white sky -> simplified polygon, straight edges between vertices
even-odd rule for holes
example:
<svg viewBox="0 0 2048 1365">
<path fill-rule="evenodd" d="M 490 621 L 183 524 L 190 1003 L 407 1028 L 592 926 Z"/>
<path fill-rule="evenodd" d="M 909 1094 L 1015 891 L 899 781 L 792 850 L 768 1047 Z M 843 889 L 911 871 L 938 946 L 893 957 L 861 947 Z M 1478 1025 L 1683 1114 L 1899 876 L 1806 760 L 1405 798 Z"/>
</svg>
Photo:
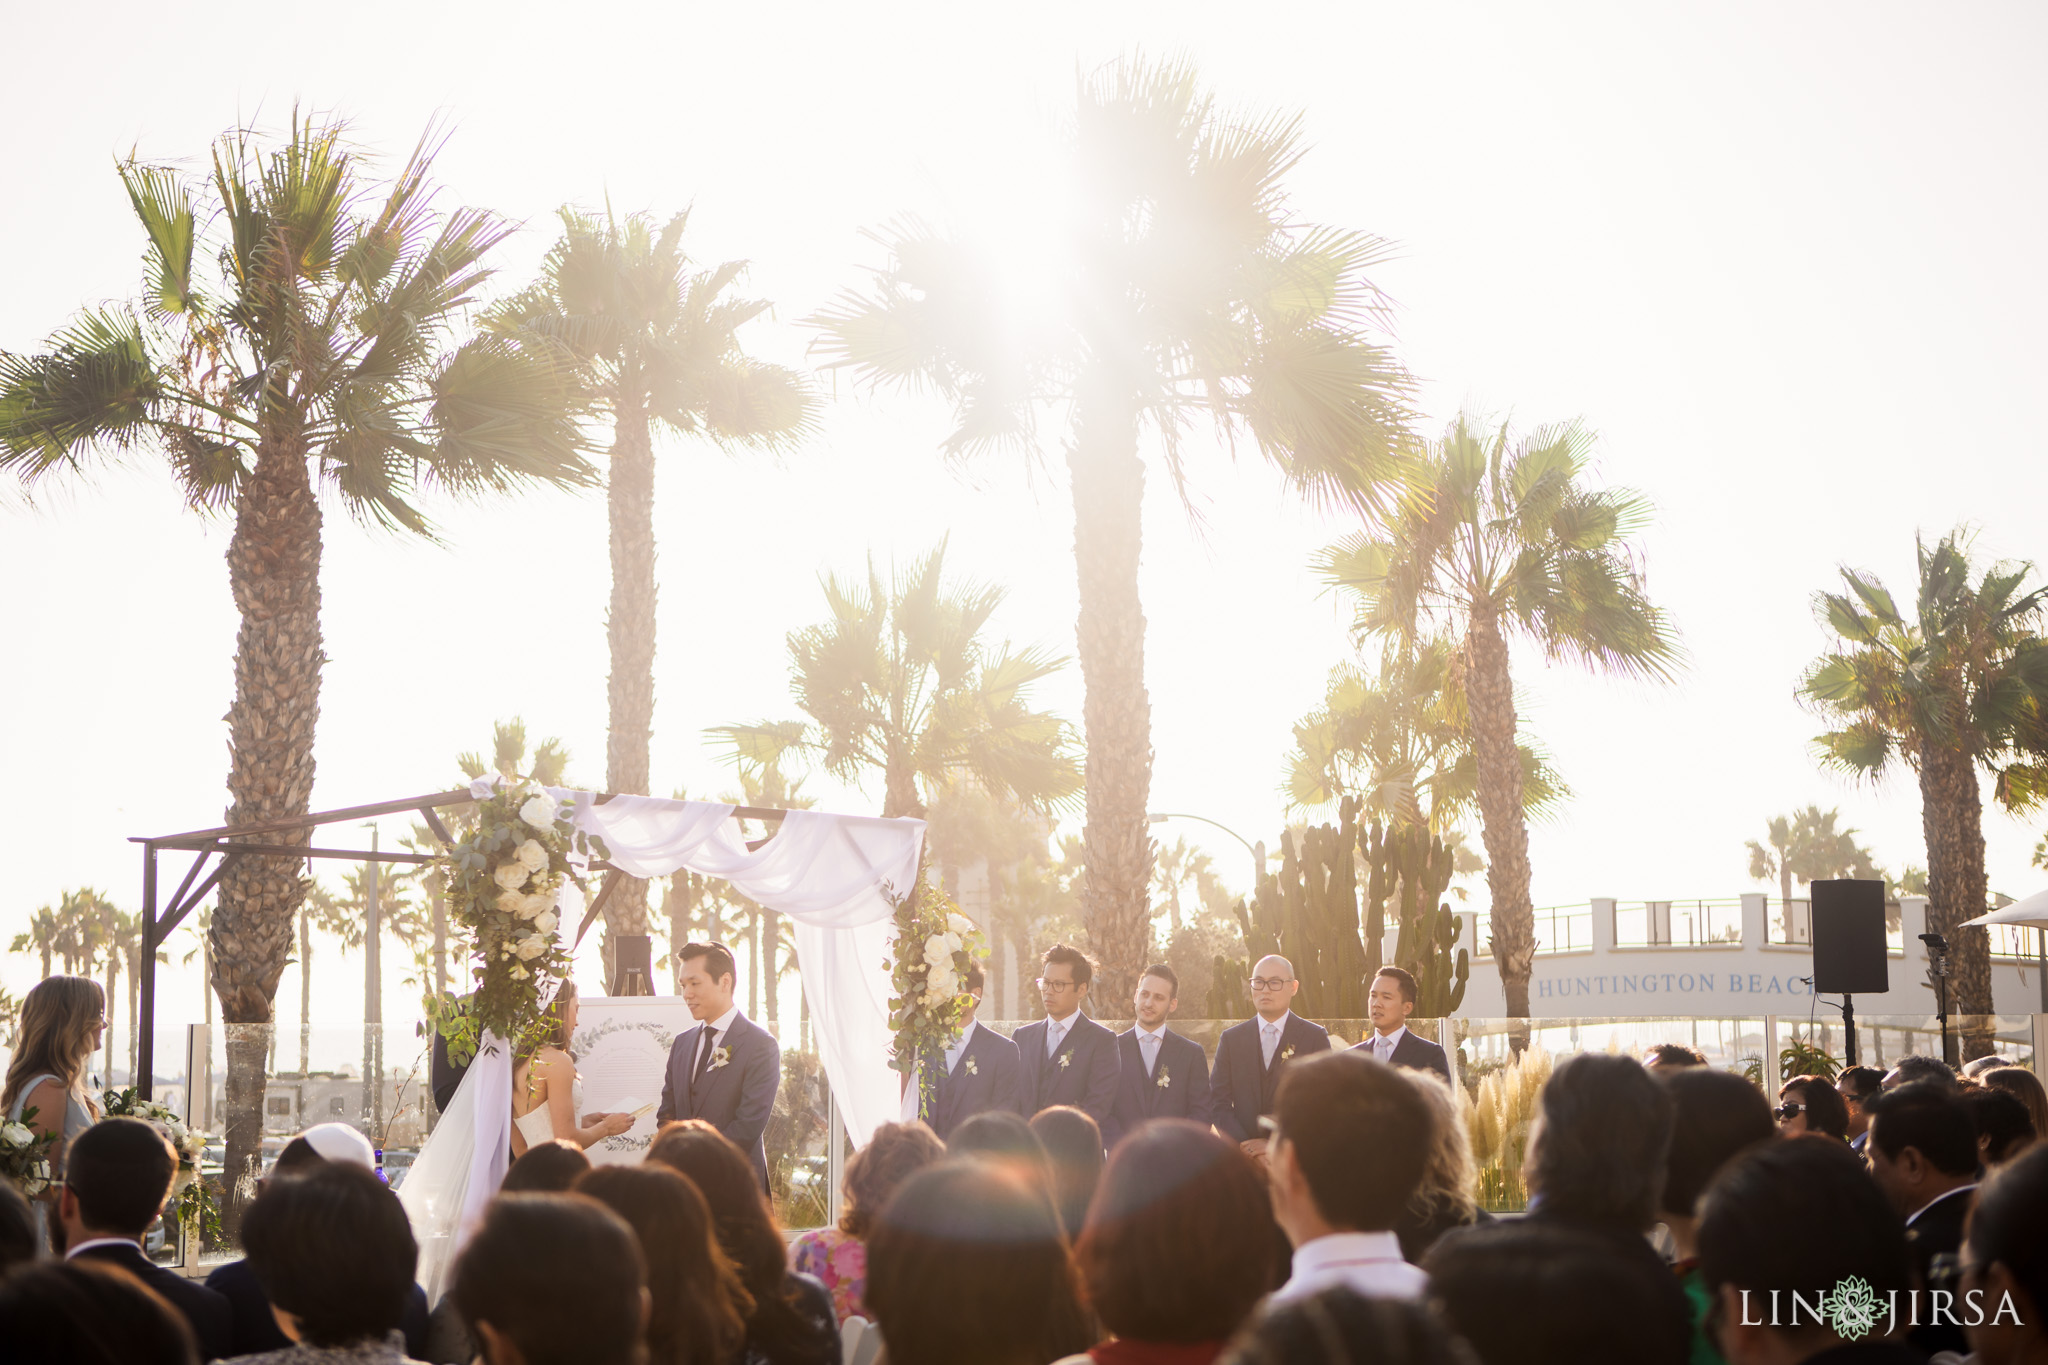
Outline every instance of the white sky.
<svg viewBox="0 0 2048 1365">
<path fill-rule="evenodd" d="M 688 239 L 698 259 L 751 258 L 750 288 L 780 306 L 750 337 L 758 352 L 801 363 L 804 316 L 877 259 L 858 231 L 907 208 L 983 210 L 1042 171 L 1077 69 L 1130 50 L 1188 54 L 1233 105 L 1304 110 L 1313 150 L 1292 182 L 1304 216 L 1397 239 L 1403 254 L 1377 277 L 1400 305 L 1399 351 L 1423 378 L 1432 427 L 1467 402 L 1537 421 L 1582 414 L 1603 436 L 1601 475 L 1646 490 L 1660 511 L 1644 542 L 1652 592 L 1682 627 L 1692 666 L 1673 688 L 1620 685 L 1518 659 L 1526 711 L 1578 797 L 1532 836 L 1536 902 L 1728 896 L 1748 887 L 1742 845 L 1771 815 L 1810 801 L 1840 806 L 1889 866 L 1924 861 L 1915 788 L 1856 789 L 1815 770 L 1793 684 L 1823 642 L 1807 599 L 1846 560 L 1908 587 L 1914 533 L 1976 522 L 1988 551 L 2040 558 L 2048 270 L 2040 246 L 2048 88 L 2039 78 L 2048 14 L 2031 5 L 1135 5 L 450 5 L 417 0 L 321 10 L 245 3 L 21 7 L 9 20 L 17 73 L 0 91 L 0 145 L 13 189 L 0 202 L 0 348 L 31 348 L 80 304 L 134 293 L 141 241 L 111 166 L 117 152 L 194 160 L 237 117 L 281 118 L 294 100 L 350 113 L 362 142 L 397 157 L 436 116 L 452 133 L 438 167 L 448 203 L 482 204 L 530 224 L 502 258 L 508 289 L 528 276 L 561 201 L 695 211 Z M 140 876 L 127 836 L 210 825 L 221 815 L 234 620 L 221 558 L 228 528 L 195 519 L 147 461 L 26 507 L 0 499 L 1 714 L 21 793 L 9 813 L 1 934 L 67 887 L 97 883 L 133 907 Z M 662 594 L 654 790 L 724 786 L 702 727 L 790 714 L 782 633 L 822 614 L 815 576 L 952 538 L 952 564 L 1011 587 L 1002 632 L 1072 650 L 1071 514 L 1056 454 L 1039 476 L 991 465 L 971 487 L 935 460 L 942 408 L 840 386 L 821 437 L 777 467 L 670 442 L 658 474 Z M 569 741 L 581 781 L 602 782 L 607 564 L 601 497 L 447 510 L 447 549 L 388 540 L 330 519 L 324 584 L 327 650 L 316 806 L 345 805 L 449 785 L 454 751 L 485 744 L 492 719 L 514 714 Z M 1195 811 L 1269 842 L 1283 821 L 1277 784 L 1291 728 L 1346 647 L 1338 611 L 1303 566 L 1342 527 L 1290 504 L 1264 469 L 1207 453 L 1196 465 L 1207 529 L 1194 534 L 1161 478 L 1150 485 L 1143 576 L 1159 809 Z M 2048 879 L 2026 865 L 2039 825 L 1987 816 L 1993 888 L 2024 895 Z M 359 965 L 316 988 L 316 1014 L 351 1018 Z M 1242 881 L 1244 852 L 1221 833 L 1174 825 Z M 168 977 L 164 1021 L 198 1016 L 195 972 Z M 871 810 L 880 799 L 813 783 L 829 807 Z M 1078 718 L 1077 670 L 1045 697 Z M 0 974 L 18 992 L 35 972 L 17 957 Z"/>
</svg>

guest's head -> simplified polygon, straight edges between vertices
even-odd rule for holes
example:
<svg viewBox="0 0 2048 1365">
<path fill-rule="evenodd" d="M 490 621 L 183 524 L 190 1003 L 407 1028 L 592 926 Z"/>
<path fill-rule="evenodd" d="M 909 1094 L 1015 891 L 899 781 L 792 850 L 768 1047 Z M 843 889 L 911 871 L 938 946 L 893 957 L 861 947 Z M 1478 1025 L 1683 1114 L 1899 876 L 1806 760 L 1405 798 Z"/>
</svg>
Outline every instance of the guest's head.
<svg viewBox="0 0 2048 1365">
<path fill-rule="evenodd" d="M 1965 1079 L 1975 1079 L 1991 1069 L 2012 1064 L 2007 1058 L 1996 1054 L 1992 1054 L 1972 1059 L 1961 1066 L 1961 1076 Z"/>
<path fill-rule="evenodd" d="M 10 1181 L 0 1181 L 0 1276 L 14 1267 L 32 1261 L 36 1253 L 36 1222 L 30 1204 Z"/>
<path fill-rule="evenodd" d="M 1843 1343 L 1826 1321 L 1798 1311 L 1796 1294 L 1808 1301 L 1853 1275 L 1869 1285 L 1881 1302 L 1910 1288 L 1908 1255 L 1902 1223 L 1855 1155 L 1841 1143 L 1799 1140 L 1764 1143 L 1734 1158 L 1715 1179 L 1700 1205 L 1699 1269 L 1710 1299 L 1708 1323 L 1730 1365 L 1767 1361 L 1799 1361 Z M 1776 1296 L 1787 1306 L 1774 1325 L 1758 1307 Z"/>
<path fill-rule="evenodd" d="M 1092 982 L 1094 967 L 1091 959 L 1080 950 L 1060 942 L 1045 950 L 1038 984 L 1047 1015 L 1055 1019 L 1066 1019 L 1084 1004 Z"/>
<path fill-rule="evenodd" d="M 843 1174 L 843 1206 L 839 1229 L 850 1237 L 865 1238 L 883 1207 L 910 1175 L 945 1158 L 947 1149 L 928 1126 L 921 1122 L 880 1124 L 867 1145 L 854 1152 Z"/>
<path fill-rule="evenodd" d="M 1053 1199 L 1053 1178 L 1050 1158 L 1040 1138 L 1023 1118 L 1009 1111 L 993 1110 L 971 1116 L 956 1127 L 947 1142 L 947 1151 L 950 1156 L 975 1158 L 1001 1166 L 1043 1190 L 1048 1201 Z"/>
<path fill-rule="evenodd" d="M 1412 974 L 1397 966 L 1384 966 L 1379 969 L 1370 984 L 1368 998 L 1368 1015 L 1375 1031 L 1381 1034 L 1391 1034 L 1405 1025 L 1413 1014 L 1418 1001 L 1418 986 Z"/>
<path fill-rule="evenodd" d="M 86 977 L 59 975 L 45 978 L 30 989 L 22 1002 L 14 1049 L 7 1069 L 4 1093 L 0 1093 L 0 1107 L 10 1108 L 35 1078 L 45 1075 L 57 1075 L 67 1089 L 83 1085 L 88 1060 L 99 1047 L 106 1024 L 104 991 L 98 983 Z M 47 1127 L 61 1127 L 62 1113 L 40 1113 L 36 1119 Z"/>
<path fill-rule="evenodd" d="M 576 1190 L 608 1206 L 634 1229 L 646 1267 L 652 1305 L 646 1336 L 651 1365 L 696 1365 L 733 1360 L 740 1349 L 753 1303 L 734 1266 L 719 1247 L 707 1205 L 694 1185 L 677 1171 L 657 1162 L 634 1167 L 610 1166 L 587 1170 L 577 1183 Z"/>
<path fill-rule="evenodd" d="M 1981 1076 L 1981 1084 L 1988 1089 L 1998 1090 L 2014 1095 L 2026 1108 L 2037 1137 L 2048 1137 L 2048 1092 L 2033 1072 L 2021 1067 L 2008 1065 L 1990 1069 Z"/>
<path fill-rule="evenodd" d="M 1697 1203 L 1717 1172 L 1730 1160 L 1753 1145 L 1771 1140 L 1775 1134 L 1772 1111 L 1760 1090 L 1740 1075 L 1706 1067 L 1664 1072 L 1659 1078 L 1674 1102 L 1674 1125 L 1658 1215 L 1671 1227 L 1683 1255 L 1691 1255 Z"/>
<path fill-rule="evenodd" d="M 192 1329 L 183 1315 L 132 1275 L 113 1267 L 88 1260 L 23 1265 L 0 1280 L 0 1345 L 8 1359 L 30 1362 L 62 1362 L 66 1365 L 198 1365 L 200 1358 Z"/>
<path fill-rule="evenodd" d="M 736 981 L 736 965 L 730 949 L 720 943 L 692 942 L 684 945 L 677 955 L 676 979 L 678 992 L 695 1019 L 707 1021 L 719 1019 L 732 1007 Z"/>
<path fill-rule="evenodd" d="M 2038 1136 L 2024 1104 L 2013 1093 L 1973 1084 L 1961 1091 L 1961 1101 L 1975 1128 L 1980 1165 L 1988 1167 L 2006 1162 L 2032 1144 Z"/>
<path fill-rule="evenodd" d="M 570 1140 L 552 1139 L 532 1146 L 510 1164 L 501 1187 L 507 1193 L 533 1192 L 558 1193 L 572 1189 L 580 1177 L 592 1169 L 592 1164 L 583 1148 Z"/>
<path fill-rule="evenodd" d="M 1959 1084 L 1955 1070 L 1938 1058 L 1921 1055 L 1910 1055 L 1899 1059 L 1885 1076 L 1882 1083 L 1887 1090 L 1920 1081 L 1931 1081 L 1952 1090 Z"/>
<path fill-rule="evenodd" d="M 1253 966 L 1249 987 L 1255 1011 L 1262 1020 L 1276 1023 L 1289 1011 L 1300 985 L 1291 962 L 1279 954 L 1269 954 L 1259 959 Z"/>
<path fill-rule="evenodd" d="M 58 1210 L 70 1247 L 92 1238 L 141 1239 L 162 1212 L 176 1174 L 177 1158 L 165 1136 L 153 1125 L 132 1118 L 113 1117 L 92 1125 L 70 1143 Z"/>
<path fill-rule="evenodd" d="M 1276 1093 L 1273 1134 L 1268 1153 L 1274 1215 L 1295 1246 L 1334 1232 L 1391 1230 L 1420 1183 L 1433 1140 L 1431 1108 L 1407 1073 L 1355 1051 L 1327 1052 L 1293 1062 L 1284 1073 Z M 1370 1159 L 1360 1159 L 1360 1134 L 1372 1134 Z"/>
<path fill-rule="evenodd" d="M 275 1179 L 246 1212 L 241 1232 L 249 1263 L 288 1336 L 320 1347 L 341 1348 L 364 1342 L 380 1342 L 400 1325 L 413 1282 L 418 1251 L 406 1213 L 395 1194 L 373 1174 L 351 1163 L 325 1163 L 304 1175 Z"/>
<path fill-rule="evenodd" d="M 1037 1113 L 1028 1124 L 1043 1146 L 1052 1171 L 1052 1193 L 1063 1227 L 1070 1239 L 1079 1236 L 1104 1166 L 1104 1149 L 1101 1131 L 1095 1120 L 1079 1108 L 1055 1105 Z"/>
<path fill-rule="evenodd" d="M 1779 1094 L 1780 1103 L 1775 1112 L 1781 1132 L 1788 1136 L 1810 1133 L 1827 1135 L 1847 1141 L 1848 1107 L 1833 1083 L 1816 1076 L 1799 1076 L 1783 1082 Z"/>
<path fill-rule="evenodd" d="M 1962 1289 L 1965 1303 L 1973 1291 L 1982 1291 L 1983 1322 L 1964 1325 L 1977 1365 L 2015 1365 L 2048 1358 L 2048 1236 L 2048 1143 L 2038 1143 L 1992 1174 L 1978 1191 L 1964 1247 Z M 2010 1316 L 1999 1311 L 2008 1298 L 2015 1312 Z"/>
<path fill-rule="evenodd" d="M 867 1278 L 864 1297 L 882 1331 L 891 1365 L 953 1365 L 970 1360 L 991 1365 L 1038 1365 L 1084 1349 L 1095 1339 L 1079 1301 L 1065 1240 L 1050 1205 L 1026 1179 L 984 1161 L 949 1161 L 912 1175 L 889 1202 L 867 1240 Z"/>
<path fill-rule="evenodd" d="M 1218 1358 L 1217 1365 L 1380 1365 L 1475 1365 L 1475 1356 L 1420 1305 L 1391 1299 L 1369 1298 L 1341 1285 L 1268 1309 L 1252 1320 Z"/>
<path fill-rule="evenodd" d="M 1234 1333 L 1261 1297 L 1272 1288 L 1279 1253 L 1265 1183 L 1254 1164 L 1234 1144 L 1187 1120 L 1158 1120 L 1138 1128 L 1119 1145 L 1104 1172 L 1074 1254 L 1088 1302 L 1105 1327 L 1117 1337 L 1146 1342 L 1192 1343 L 1224 1340 Z"/>
<path fill-rule="evenodd" d="M 1441 1315 L 1470 1345 L 1484 1365 L 1552 1365 L 1556 1362 L 1630 1362 L 1642 1365 L 1683 1365 L 1689 1350 L 1689 1323 L 1671 1318 L 1662 1308 L 1669 1275 L 1650 1259 L 1618 1255 L 1611 1239 L 1588 1230 L 1527 1220 L 1481 1227 L 1444 1237 L 1421 1263 L 1430 1275 L 1430 1295 Z"/>
<path fill-rule="evenodd" d="M 1707 1067 L 1707 1058 L 1695 1048 L 1681 1044 L 1671 1043 L 1657 1043 L 1646 1049 L 1643 1059 L 1643 1066 L 1653 1073 L 1663 1073 L 1690 1068 Z"/>
<path fill-rule="evenodd" d="M 1974 1181 L 1979 1159 L 1975 1125 L 1962 1101 L 1959 1085 L 1916 1081 L 1885 1092 L 1870 1103 L 1871 1122 L 1865 1154 L 1870 1159 L 1870 1172 L 1899 1215 L 1909 1215 L 1947 1193 Z"/>
<path fill-rule="evenodd" d="M 296 1137 L 279 1156 L 279 1168 L 290 1170 L 286 1157 L 295 1147 L 307 1149 L 320 1160 L 351 1164 L 374 1173 L 377 1168 L 376 1150 L 364 1134 L 346 1123 L 328 1122 L 309 1127 Z"/>
<path fill-rule="evenodd" d="M 1139 1026 L 1155 1031 L 1167 1023 L 1170 1015 L 1177 1009 L 1178 975 L 1169 964 L 1154 964 L 1146 968 L 1135 987 L 1133 1000 L 1134 1018 Z"/>
<path fill-rule="evenodd" d="M 1469 1132 L 1450 1086 L 1432 1073 L 1405 1072 L 1433 1114 L 1423 1174 L 1406 1207 L 1407 1227 L 1450 1227 L 1472 1222 L 1476 1216 L 1476 1173 Z"/>
<path fill-rule="evenodd" d="M 1843 1069 L 1836 1078 L 1836 1088 L 1844 1101 L 1848 1117 L 1846 1135 L 1852 1140 L 1864 1134 L 1868 1126 L 1867 1104 L 1871 1098 L 1883 1091 L 1884 1074 L 1880 1069 L 1863 1066 L 1855 1066 Z"/>
<path fill-rule="evenodd" d="M 1540 1195 L 1545 1216 L 1608 1230 L 1646 1231 L 1653 1222 L 1663 1189 L 1673 1124 L 1672 1100 L 1660 1083 L 1630 1057 L 1584 1052 L 1560 1062 L 1540 1093 L 1538 1115 L 1526 1150 L 1525 1169 L 1530 1190 Z"/>
<path fill-rule="evenodd" d="M 631 1227 L 598 1201 L 576 1194 L 511 1194 L 496 1198 L 457 1261 L 450 1293 L 473 1341 L 480 1344 L 485 1365 L 640 1365 L 642 1338 L 651 1307 L 643 1258 Z"/>
</svg>

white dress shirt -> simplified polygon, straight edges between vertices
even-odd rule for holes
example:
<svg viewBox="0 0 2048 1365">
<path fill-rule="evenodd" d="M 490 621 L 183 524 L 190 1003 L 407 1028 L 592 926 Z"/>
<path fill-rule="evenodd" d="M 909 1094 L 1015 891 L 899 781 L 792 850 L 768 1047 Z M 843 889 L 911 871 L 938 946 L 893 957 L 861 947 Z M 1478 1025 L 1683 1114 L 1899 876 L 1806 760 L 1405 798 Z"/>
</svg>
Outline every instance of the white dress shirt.
<svg viewBox="0 0 2048 1365">
<path fill-rule="evenodd" d="M 1136 1028 L 1137 1038 L 1141 1059 L 1148 1079 L 1155 1074 L 1158 1057 L 1163 1047 L 1163 1038 L 1167 1027 L 1163 1023 L 1157 1030 L 1149 1030 L 1140 1024 Z"/>
<path fill-rule="evenodd" d="M 110 1237 L 101 1237 L 83 1241 L 67 1249 L 65 1259 L 71 1259 L 90 1249 L 102 1246 L 120 1246 L 140 1250 L 140 1243 L 133 1238 Z"/>
<path fill-rule="evenodd" d="M 978 1026 L 978 1021 L 970 1020 L 963 1029 L 958 1040 L 945 1050 L 945 1062 L 948 1075 L 956 1070 L 960 1060 L 964 1055 L 975 1030 Z"/>
<path fill-rule="evenodd" d="M 1379 1060 L 1390 1062 L 1395 1050 L 1408 1031 L 1404 1024 L 1398 1027 L 1391 1035 L 1380 1035 L 1375 1031 L 1371 1036 L 1371 1047 L 1368 1054 Z"/>
<path fill-rule="evenodd" d="M 1925 1204 L 1905 1219 L 1905 1226 L 1910 1227 L 1930 1209 L 1949 1198 L 1966 1195 L 1977 1189 L 1977 1184 L 1971 1183 L 1948 1191 Z"/>
<path fill-rule="evenodd" d="M 1289 1281 L 1271 1295 L 1270 1302 L 1278 1304 L 1305 1298 L 1332 1286 L 1346 1286 L 1365 1296 L 1413 1301 L 1422 1300 L 1429 1280 L 1423 1271 L 1403 1259 L 1396 1235 L 1390 1231 L 1334 1233 L 1308 1242 L 1294 1250 Z"/>
<path fill-rule="evenodd" d="M 1269 1022 L 1259 1017 L 1261 1049 L 1264 1064 L 1267 1068 L 1271 1067 L 1283 1039 L 1286 1027 L 1293 1017 L 1291 1009 L 1283 1013 L 1280 1020 Z"/>
</svg>

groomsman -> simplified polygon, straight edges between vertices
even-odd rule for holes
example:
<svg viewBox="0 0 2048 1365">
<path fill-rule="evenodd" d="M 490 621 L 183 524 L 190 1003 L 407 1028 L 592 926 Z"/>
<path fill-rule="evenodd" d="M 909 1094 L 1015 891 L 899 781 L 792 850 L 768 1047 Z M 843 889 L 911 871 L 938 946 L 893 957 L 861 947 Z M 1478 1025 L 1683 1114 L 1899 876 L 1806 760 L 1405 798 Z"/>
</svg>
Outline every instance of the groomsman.
<svg viewBox="0 0 2048 1365">
<path fill-rule="evenodd" d="M 1018 1028 L 1014 1036 L 1020 1059 L 1019 1112 L 1027 1118 L 1056 1104 L 1081 1108 L 1107 1130 L 1118 1087 L 1119 1062 L 1115 1035 L 1081 1011 L 1092 980 L 1093 964 L 1083 952 L 1060 943 L 1045 951 L 1038 983 L 1048 1018 Z"/>
<path fill-rule="evenodd" d="M 1119 1084 L 1110 1124 L 1104 1128 L 1105 1145 L 1111 1147 L 1150 1118 L 1186 1118 L 1206 1127 L 1213 1124 L 1207 1058 L 1200 1044 L 1168 1028 L 1169 1017 L 1177 1008 L 1177 975 L 1168 964 L 1148 966 L 1134 991 L 1134 1027 L 1118 1035 Z"/>
<path fill-rule="evenodd" d="M 1264 1159 L 1267 1143 L 1259 1120 L 1272 1112 L 1277 1086 L 1289 1060 L 1331 1050 L 1327 1029 L 1292 1014 L 1291 1003 L 1300 988 L 1289 960 L 1271 954 L 1257 961 L 1249 984 L 1256 1017 L 1226 1029 L 1220 1038 L 1211 1078 L 1211 1099 L 1216 1130 L 1239 1143 L 1248 1154 Z"/>
<path fill-rule="evenodd" d="M 1417 1004 L 1417 985 L 1411 973 L 1397 966 L 1384 966 L 1378 970 L 1369 990 L 1368 1013 L 1374 1031 L 1353 1048 L 1397 1067 L 1432 1072 L 1449 1085 L 1452 1077 L 1443 1047 L 1411 1033 L 1405 1027 Z"/>
<path fill-rule="evenodd" d="M 944 1053 L 944 1070 L 937 1082 L 930 1125 L 941 1141 L 948 1140 L 955 1127 L 974 1115 L 993 1110 L 1018 1111 L 1019 1055 L 1017 1044 L 997 1032 L 980 1027 L 975 1017 L 985 988 L 984 966 L 976 961 L 968 971 L 964 986 L 974 1002 L 967 1015 L 960 1039 Z"/>
<path fill-rule="evenodd" d="M 768 1182 L 763 1137 L 780 1081 L 780 1050 L 773 1036 L 745 1017 L 733 1001 L 737 975 L 731 952 L 721 944 L 692 942 L 681 948 L 678 988 L 691 1013 L 701 1023 L 674 1039 L 656 1117 L 657 1125 L 680 1119 L 704 1119 L 745 1153 L 765 1192 Z"/>
</svg>

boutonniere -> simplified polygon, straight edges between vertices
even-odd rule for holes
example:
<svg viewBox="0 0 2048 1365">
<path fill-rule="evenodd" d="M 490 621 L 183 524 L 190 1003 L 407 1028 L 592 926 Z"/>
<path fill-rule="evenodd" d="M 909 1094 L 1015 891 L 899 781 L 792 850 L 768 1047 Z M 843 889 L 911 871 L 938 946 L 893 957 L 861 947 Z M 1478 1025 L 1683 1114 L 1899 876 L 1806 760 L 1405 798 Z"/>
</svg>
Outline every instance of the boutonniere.
<svg viewBox="0 0 2048 1365">
<path fill-rule="evenodd" d="M 1060 1053 L 1058 1060 L 1058 1066 L 1063 1069 L 1067 1068 L 1071 1065 L 1072 1053 L 1070 1052 Z"/>
<path fill-rule="evenodd" d="M 1291 1059 L 1295 1053 L 1295 1047 L 1291 1045 L 1284 1046 L 1279 1054 L 1279 1060 L 1285 1061 Z"/>
<path fill-rule="evenodd" d="M 707 1071 L 715 1071 L 729 1064 L 731 1059 L 729 1047 L 721 1046 L 713 1051 Z"/>
<path fill-rule="evenodd" d="M 1162 1068 L 1155 1083 L 1159 1089 L 1166 1089 L 1170 1087 L 1171 1078 L 1170 1071 Z"/>
<path fill-rule="evenodd" d="M 964 1060 L 964 1065 L 965 1069 L 970 1076 L 978 1075 L 978 1065 L 976 1057 L 970 1053 Z"/>
</svg>

